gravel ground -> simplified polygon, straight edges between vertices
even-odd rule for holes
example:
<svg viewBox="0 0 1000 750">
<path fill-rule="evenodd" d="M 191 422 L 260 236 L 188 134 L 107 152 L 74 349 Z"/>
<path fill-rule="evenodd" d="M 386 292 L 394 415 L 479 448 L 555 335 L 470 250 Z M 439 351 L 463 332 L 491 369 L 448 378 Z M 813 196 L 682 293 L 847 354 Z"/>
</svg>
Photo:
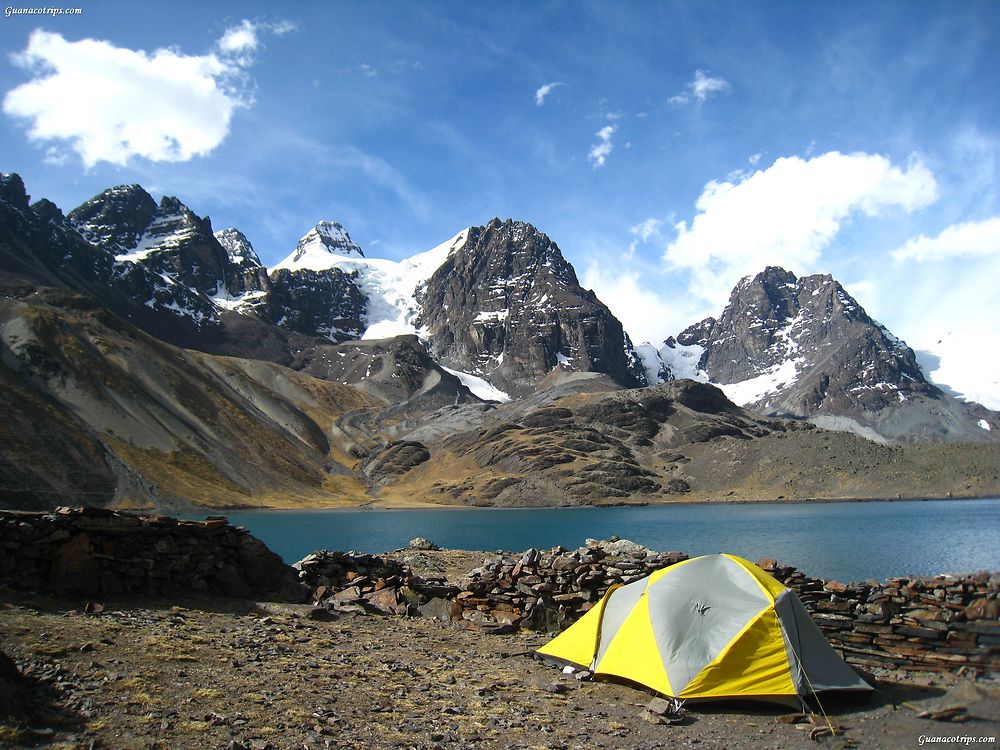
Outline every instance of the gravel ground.
<svg viewBox="0 0 1000 750">
<path fill-rule="evenodd" d="M 209 749 L 366 748 L 917 748 L 925 737 L 965 736 L 979 738 L 1000 735 L 1000 685 L 994 680 L 881 673 L 874 697 L 857 704 L 829 699 L 823 703 L 839 735 L 809 740 L 812 723 L 789 723 L 795 716 L 787 711 L 751 704 L 693 706 L 680 725 L 651 723 L 649 692 L 620 684 L 578 681 L 526 655 L 546 639 L 528 632 L 494 637 L 472 633 L 438 621 L 348 614 L 326 621 L 310 619 L 310 607 L 201 599 L 106 602 L 101 614 L 84 614 L 85 602 L 27 596 L 0 589 L 0 648 L 17 662 L 28 681 L 13 692 L 0 683 L 0 747 Z M 918 719 L 916 710 L 960 702 L 972 718 L 961 724 Z"/>
</svg>

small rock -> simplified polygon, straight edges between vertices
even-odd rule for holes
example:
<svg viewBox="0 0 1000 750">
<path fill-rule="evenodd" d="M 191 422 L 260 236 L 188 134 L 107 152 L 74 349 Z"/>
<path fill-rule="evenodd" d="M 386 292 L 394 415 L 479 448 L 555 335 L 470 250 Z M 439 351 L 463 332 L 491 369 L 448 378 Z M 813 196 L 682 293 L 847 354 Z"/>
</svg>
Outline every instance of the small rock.
<svg viewBox="0 0 1000 750">
<path fill-rule="evenodd" d="M 439 546 L 433 542 L 423 537 L 417 537 L 410 540 L 408 544 L 408 548 L 411 549 L 425 551 L 436 551 L 441 550 Z"/>
<path fill-rule="evenodd" d="M 544 692 L 556 694 L 567 692 L 569 689 L 566 684 L 550 681 L 539 675 L 533 675 L 529 678 L 528 685 Z"/>
</svg>

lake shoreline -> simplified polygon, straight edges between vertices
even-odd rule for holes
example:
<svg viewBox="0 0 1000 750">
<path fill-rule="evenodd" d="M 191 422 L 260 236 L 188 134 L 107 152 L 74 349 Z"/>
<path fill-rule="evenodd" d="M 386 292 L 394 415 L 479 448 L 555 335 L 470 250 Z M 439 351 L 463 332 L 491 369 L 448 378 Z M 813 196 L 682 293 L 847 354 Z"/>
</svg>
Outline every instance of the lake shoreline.
<svg viewBox="0 0 1000 750">
<path fill-rule="evenodd" d="M 293 507 L 244 505 L 202 506 L 180 509 L 159 509 L 117 508 L 134 512 L 149 512 L 177 513 L 187 517 L 198 514 L 216 515 L 228 512 L 278 512 L 285 513 L 308 512 L 337 512 L 419 510 L 509 510 L 513 511 L 602 508 L 694 506 L 713 505 L 808 505 L 822 503 L 887 503 L 936 501 L 953 502 L 1000 499 L 995 494 L 980 495 L 922 496 L 892 497 L 839 497 L 774 499 L 714 498 L 643 501 L 571 505 L 476 505 L 457 503 L 443 503 L 415 500 L 407 502 L 394 500 L 381 502 L 377 499 L 355 504 L 340 504 L 329 506 L 297 506 Z"/>
</svg>

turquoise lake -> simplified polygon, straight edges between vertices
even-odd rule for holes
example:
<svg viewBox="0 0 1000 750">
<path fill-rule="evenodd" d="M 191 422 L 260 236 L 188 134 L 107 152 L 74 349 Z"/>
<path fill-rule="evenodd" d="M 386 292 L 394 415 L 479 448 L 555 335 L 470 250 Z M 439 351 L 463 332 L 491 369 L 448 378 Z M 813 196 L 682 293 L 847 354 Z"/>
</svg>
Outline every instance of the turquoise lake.
<svg viewBox="0 0 1000 750">
<path fill-rule="evenodd" d="M 226 513 L 231 523 L 244 526 L 290 563 L 318 549 L 353 550 L 376 553 L 405 547 L 410 539 L 421 535 L 443 547 L 459 549 L 521 551 L 530 547 L 581 546 L 587 538 L 607 538 L 615 534 L 660 551 L 677 550 L 693 556 L 726 551 L 754 560 L 769 556 L 818 577 L 850 581 L 904 576 L 1000 569 L 1000 498 L 972 500 L 770 504 L 687 504 L 662 506 L 595 508 L 278 511 L 243 511 Z"/>
</svg>

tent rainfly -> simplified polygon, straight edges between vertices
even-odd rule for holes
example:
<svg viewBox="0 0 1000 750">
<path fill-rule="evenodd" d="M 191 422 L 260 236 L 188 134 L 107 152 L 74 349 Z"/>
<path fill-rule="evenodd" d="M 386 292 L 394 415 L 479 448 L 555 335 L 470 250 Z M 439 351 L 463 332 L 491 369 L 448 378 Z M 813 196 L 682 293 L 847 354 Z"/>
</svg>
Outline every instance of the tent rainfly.
<svg viewBox="0 0 1000 750">
<path fill-rule="evenodd" d="M 694 558 L 657 571 L 632 583 L 612 587 L 583 617 L 536 652 L 543 657 L 592 671 L 596 677 L 616 677 L 646 686 L 662 694 L 684 700 L 744 698 L 773 701 L 799 707 L 808 696 L 827 690 L 872 690 L 836 653 L 811 619 L 795 593 L 753 563 L 734 555 L 720 554 Z"/>
</svg>

